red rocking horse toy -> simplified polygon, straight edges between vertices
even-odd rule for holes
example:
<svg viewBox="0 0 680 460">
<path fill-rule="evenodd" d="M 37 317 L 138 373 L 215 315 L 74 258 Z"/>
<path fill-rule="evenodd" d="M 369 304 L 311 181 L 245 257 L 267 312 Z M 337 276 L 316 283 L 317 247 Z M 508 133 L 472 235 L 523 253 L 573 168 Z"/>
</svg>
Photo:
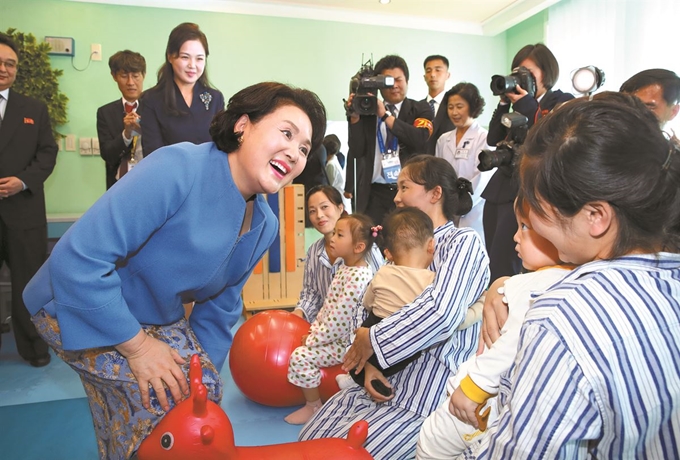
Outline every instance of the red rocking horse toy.
<svg viewBox="0 0 680 460">
<path fill-rule="evenodd" d="M 347 439 L 331 438 L 256 447 L 235 447 L 233 429 L 228 417 L 221 407 L 208 399 L 206 387 L 202 383 L 202 371 L 198 355 L 193 355 L 190 364 L 190 381 L 191 395 L 166 414 L 152 432 L 141 444 L 137 454 L 138 460 L 184 460 L 195 458 L 206 460 L 271 460 L 275 459 L 298 460 L 311 460 L 315 459 L 332 460 L 370 459 L 374 458 L 362 447 L 368 435 L 368 423 L 362 420 L 352 425 Z"/>
</svg>

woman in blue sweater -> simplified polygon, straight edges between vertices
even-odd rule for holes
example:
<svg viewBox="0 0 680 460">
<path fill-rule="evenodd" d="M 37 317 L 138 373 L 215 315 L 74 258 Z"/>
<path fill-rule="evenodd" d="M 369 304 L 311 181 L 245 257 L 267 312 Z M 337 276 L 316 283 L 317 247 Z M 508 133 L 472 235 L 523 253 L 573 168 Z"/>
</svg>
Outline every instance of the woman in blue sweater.
<svg viewBox="0 0 680 460">
<path fill-rule="evenodd" d="M 275 193 L 303 171 L 307 154 L 322 142 L 326 122 L 325 109 L 314 93 L 276 83 L 261 83 L 244 89 L 232 97 L 226 110 L 215 118 L 210 129 L 213 142 L 199 145 L 184 143 L 162 148 L 162 154 L 149 157 L 108 191 L 61 238 L 50 257 L 24 291 L 25 301 L 39 332 L 61 358 L 80 374 L 90 403 L 101 458 L 128 458 L 173 403 L 188 393 L 186 376 L 190 355 L 201 354 L 204 379 L 211 398 L 219 404 L 222 389 L 219 374 L 233 339 L 230 330 L 242 312 L 241 288 L 279 230 L 276 218 L 260 193 Z M 183 303 L 196 302 L 190 319 L 185 321 Z"/>
</svg>

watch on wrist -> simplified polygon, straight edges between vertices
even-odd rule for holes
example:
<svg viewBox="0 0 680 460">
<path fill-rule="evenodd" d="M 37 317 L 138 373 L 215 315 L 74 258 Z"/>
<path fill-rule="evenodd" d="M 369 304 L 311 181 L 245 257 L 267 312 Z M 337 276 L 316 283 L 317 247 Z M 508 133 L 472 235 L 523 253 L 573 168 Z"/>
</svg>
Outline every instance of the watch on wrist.
<svg viewBox="0 0 680 460">
<path fill-rule="evenodd" d="M 390 111 L 386 111 L 384 115 L 381 118 L 381 119 L 384 123 L 388 117 L 392 116 L 391 112 Z"/>
</svg>

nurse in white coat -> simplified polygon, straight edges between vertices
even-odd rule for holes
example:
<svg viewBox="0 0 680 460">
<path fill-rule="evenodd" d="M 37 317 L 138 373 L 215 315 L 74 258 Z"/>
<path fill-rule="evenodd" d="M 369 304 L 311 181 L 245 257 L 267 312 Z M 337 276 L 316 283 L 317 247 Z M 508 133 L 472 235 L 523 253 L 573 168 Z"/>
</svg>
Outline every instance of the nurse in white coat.
<svg viewBox="0 0 680 460">
<path fill-rule="evenodd" d="M 456 85 L 446 93 L 443 99 L 449 117 L 456 128 L 444 134 L 439 138 L 436 147 L 436 156 L 443 158 L 452 164 L 458 176 L 469 179 L 473 186 L 473 208 L 468 214 L 461 216 L 457 226 L 462 227 L 472 227 L 484 241 L 483 221 L 483 209 L 485 200 L 481 198 L 481 194 L 496 169 L 482 172 L 477 169 L 479 162 L 478 156 L 481 150 L 490 148 L 486 141 L 487 131 L 476 122 L 476 118 L 482 113 L 485 103 L 476 86 L 470 83 L 463 82 Z"/>
</svg>

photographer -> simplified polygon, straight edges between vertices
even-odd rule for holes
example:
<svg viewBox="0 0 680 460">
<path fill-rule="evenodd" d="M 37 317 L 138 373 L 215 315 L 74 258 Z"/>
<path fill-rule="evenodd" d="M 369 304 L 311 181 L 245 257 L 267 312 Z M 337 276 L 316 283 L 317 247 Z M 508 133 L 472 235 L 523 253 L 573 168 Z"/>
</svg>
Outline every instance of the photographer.
<svg viewBox="0 0 680 460">
<path fill-rule="evenodd" d="M 505 139 L 509 130 L 501 124 L 501 117 L 510 111 L 511 105 L 514 112 L 518 112 L 527 117 L 529 128 L 540 118 L 562 103 L 574 98 L 573 94 L 551 89 L 559 75 L 559 66 L 552 52 L 544 45 L 540 44 L 524 46 L 515 56 L 512 62 L 513 76 L 518 78 L 522 84 L 509 89 L 503 94 L 490 122 L 487 143 L 492 146 Z M 513 209 L 513 203 L 518 191 L 518 183 L 513 164 L 499 166 L 481 196 L 486 200 L 483 219 L 486 246 L 490 258 L 491 282 L 502 276 L 511 276 L 520 272 L 521 263 L 514 249 L 513 236 L 518 229 Z M 492 88 L 496 82 L 494 77 Z"/>
<path fill-rule="evenodd" d="M 403 164 L 410 158 L 425 151 L 427 141 L 432 132 L 432 111 L 427 103 L 406 98 L 408 88 L 409 70 L 404 58 L 394 55 L 388 55 L 378 61 L 373 74 L 394 77 L 394 86 L 379 89 L 383 100 L 375 99 L 375 113 L 360 115 L 352 103 L 357 94 L 351 93 L 347 103 L 348 119 L 349 123 L 348 140 L 349 147 L 345 188 L 345 197 L 350 198 L 355 197 L 355 212 L 365 213 L 377 224 L 382 222 L 383 216 L 395 207 L 394 200 L 397 190 L 396 179 Z"/>
</svg>

